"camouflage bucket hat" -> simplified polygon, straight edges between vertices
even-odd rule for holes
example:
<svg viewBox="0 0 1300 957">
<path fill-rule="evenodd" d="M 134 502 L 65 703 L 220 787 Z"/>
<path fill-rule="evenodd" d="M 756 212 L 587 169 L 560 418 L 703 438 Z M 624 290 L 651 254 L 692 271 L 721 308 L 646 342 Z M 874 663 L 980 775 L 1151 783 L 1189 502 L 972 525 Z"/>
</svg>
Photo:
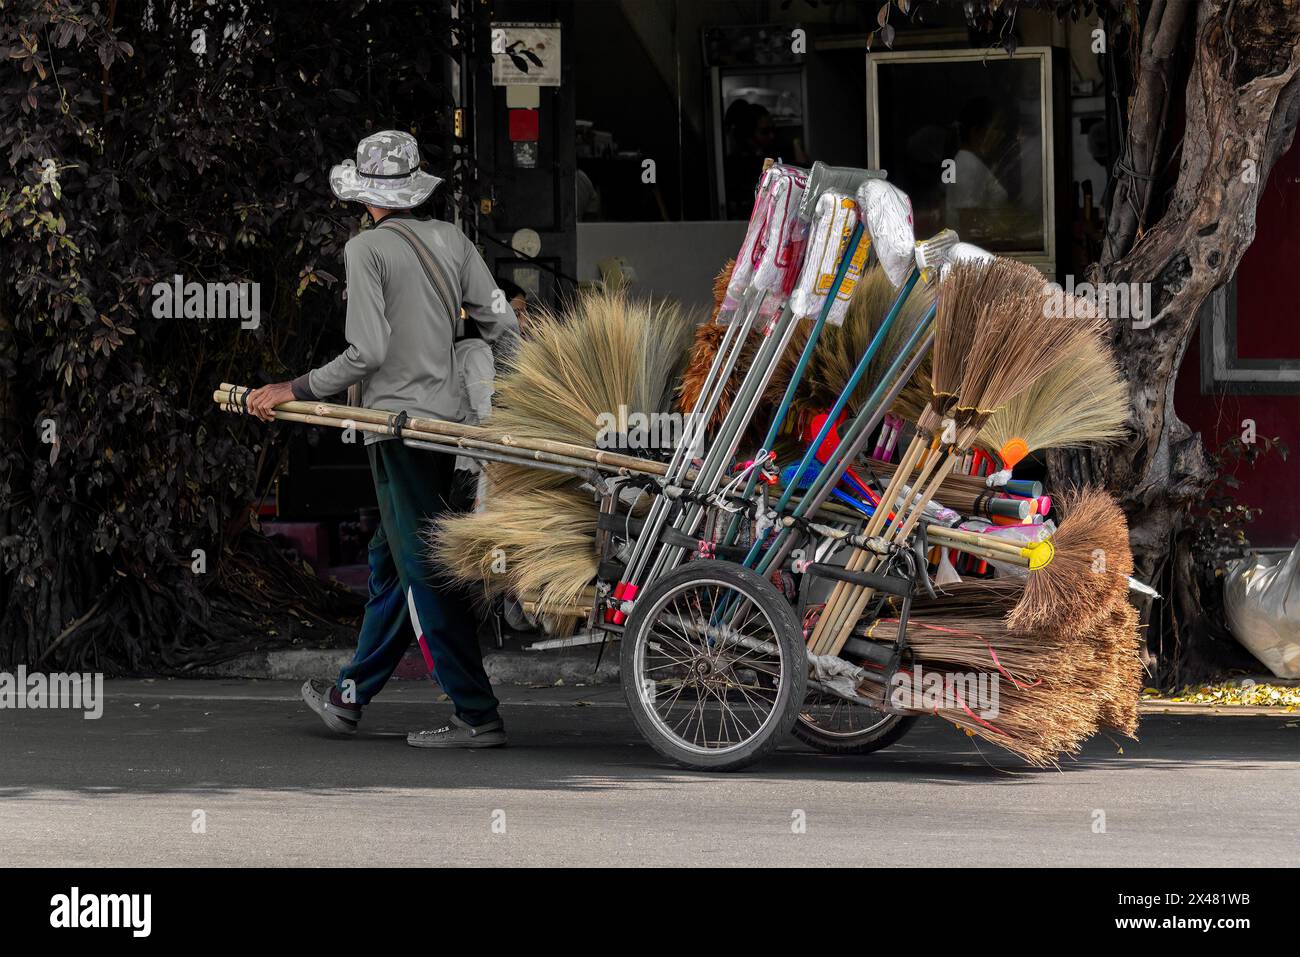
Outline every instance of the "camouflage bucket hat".
<svg viewBox="0 0 1300 957">
<path fill-rule="evenodd" d="M 341 200 L 359 202 L 386 209 L 405 209 L 417 206 L 430 196 L 443 179 L 419 170 L 420 158 L 417 142 L 411 134 L 402 131 L 388 130 L 372 134 L 359 142 L 355 161 L 347 160 L 331 169 L 329 180 L 333 192 Z"/>
</svg>

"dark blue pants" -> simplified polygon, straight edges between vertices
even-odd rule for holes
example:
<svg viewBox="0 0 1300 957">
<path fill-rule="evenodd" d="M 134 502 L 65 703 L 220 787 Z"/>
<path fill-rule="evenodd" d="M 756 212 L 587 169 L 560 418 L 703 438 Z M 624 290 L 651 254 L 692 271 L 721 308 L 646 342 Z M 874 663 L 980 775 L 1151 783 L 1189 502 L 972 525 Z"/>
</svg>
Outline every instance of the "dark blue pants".
<svg viewBox="0 0 1300 957">
<path fill-rule="evenodd" d="M 453 587 L 434 580 L 434 571 L 427 563 L 419 533 L 425 522 L 448 510 L 453 477 L 454 456 L 407 447 L 397 440 L 384 440 L 367 446 L 382 522 L 369 545 L 369 594 L 354 660 L 340 671 L 338 682 L 345 689 L 344 681 L 355 682 L 355 703 L 365 705 L 385 686 L 419 628 L 423 634 L 436 678 L 453 703 L 457 715 L 474 726 L 498 719 L 498 703 L 485 672 L 469 601 Z"/>
</svg>

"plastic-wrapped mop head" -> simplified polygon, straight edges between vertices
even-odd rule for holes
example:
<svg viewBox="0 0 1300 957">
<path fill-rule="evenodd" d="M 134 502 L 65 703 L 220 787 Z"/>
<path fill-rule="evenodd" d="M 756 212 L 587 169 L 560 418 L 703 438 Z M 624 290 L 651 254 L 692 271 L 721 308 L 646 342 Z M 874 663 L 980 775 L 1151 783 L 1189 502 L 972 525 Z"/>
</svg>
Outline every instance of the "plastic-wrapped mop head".
<svg viewBox="0 0 1300 957">
<path fill-rule="evenodd" d="M 737 254 L 720 312 L 720 317 L 724 322 L 738 308 L 741 296 L 748 287 L 753 274 L 763 234 L 766 229 L 772 190 L 779 177 L 779 168 L 773 165 L 762 174 L 756 191 L 754 204 L 742 244 Z"/>
<path fill-rule="evenodd" d="M 789 166 L 789 175 L 779 176 L 773 187 L 769 204 L 767 231 L 762 241 L 762 248 L 752 281 L 754 286 L 769 293 L 765 304 L 766 308 L 778 308 L 791 293 L 797 279 L 807 236 L 806 225 L 799 222 L 797 212 L 807 181 L 803 171 Z"/>
<path fill-rule="evenodd" d="M 791 298 L 791 305 L 796 317 L 805 318 L 819 314 L 832 287 L 842 259 L 847 250 L 847 243 L 859 221 L 857 204 L 847 195 L 828 190 L 818 201 L 815 216 L 809 232 L 808 249 L 803 268 Z M 851 297 L 866 261 L 869 245 L 864 239 L 858 245 L 827 318 L 828 322 L 837 325 L 842 324 Z"/>
<path fill-rule="evenodd" d="M 777 164 L 766 169 L 760 180 L 746 233 L 735 263 L 720 316 L 721 321 L 727 321 L 739 306 L 741 298 L 752 283 L 764 253 L 780 184 L 786 183 L 797 174 L 802 182 L 805 177 L 804 170 Z"/>
<path fill-rule="evenodd" d="M 820 161 L 815 161 L 808 175 L 804 194 L 798 210 L 799 219 L 808 224 L 815 216 L 817 202 L 824 193 L 831 191 L 854 197 L 861 185 L 869 179 L 885 179 L 885 171 L 870 170 L 853 167 L 841 167 L 831 166 Z"/>
<path fill-rule="evenodd" d="M 911 203 L 906 194 L 888 182 L 878 179 L 868 179 L 858 190 L 856 197 L 876 255 L 892 284 L 897 288 L 902 286 L 913 266 L 915 241 Z"/>
</svg>

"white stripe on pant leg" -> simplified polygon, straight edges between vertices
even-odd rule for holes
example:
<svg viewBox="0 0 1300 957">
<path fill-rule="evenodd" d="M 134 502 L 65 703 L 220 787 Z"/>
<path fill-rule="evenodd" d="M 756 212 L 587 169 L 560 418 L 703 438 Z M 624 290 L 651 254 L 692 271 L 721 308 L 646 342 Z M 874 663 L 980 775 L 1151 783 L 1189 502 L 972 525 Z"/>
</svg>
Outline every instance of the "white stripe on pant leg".
<svg viewBox="0 0 1300 957">
<path fill-rule="evenodd" d="M 408 588 L 406 594 L 407 599 L 408 613 L 427 667 L 430 673 L 434 673 L 434 661 L 426 639 L 424 630 L 419 619 L 412 588 Z"/>
</svg>

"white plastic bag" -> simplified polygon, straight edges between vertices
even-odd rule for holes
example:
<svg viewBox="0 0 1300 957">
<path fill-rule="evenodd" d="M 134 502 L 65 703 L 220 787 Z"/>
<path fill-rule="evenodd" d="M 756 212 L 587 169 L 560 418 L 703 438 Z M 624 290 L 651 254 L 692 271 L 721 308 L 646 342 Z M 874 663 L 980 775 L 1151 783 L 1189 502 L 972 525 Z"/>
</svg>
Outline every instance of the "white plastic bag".
<svg viewBox="0 0 1300 957">
<path fill-rule="evenodd" d="M 1277 677 L 1287 679 L 1300 678 L 1300 543 L 1284 559 L 1278 556 L 1252 555 L 1231 564 L 1227 569 L 1224 588 L 1225 608 L 1229 626 L 1235 638 Z"/>
<path fill-rule="evenodd" d="M 884 180 L 871 179 L 864 182 L 857 192 L 857 201 L 879 262 L 895 288 L 901 287 L 914 265 L 914 253 L 915 239 L 910 199 L 904 192 Z"/>
</svg>

